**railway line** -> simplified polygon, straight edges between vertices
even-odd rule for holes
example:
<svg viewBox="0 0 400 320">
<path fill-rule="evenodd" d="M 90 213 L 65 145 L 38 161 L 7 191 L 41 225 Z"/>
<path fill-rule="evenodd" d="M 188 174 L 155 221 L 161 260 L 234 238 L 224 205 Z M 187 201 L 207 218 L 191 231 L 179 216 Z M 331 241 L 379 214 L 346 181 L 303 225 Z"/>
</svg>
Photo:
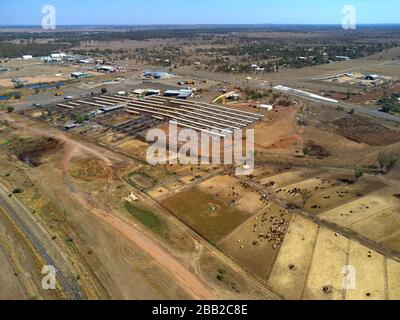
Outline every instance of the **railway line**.
<svg viewBox="0 0 400 320">
<path fill-rule="evenodd" d="M 13 222 L 27 238 L 39 254 L 46 264 L 54 266 L 57 269 L 56 278 L 71 300 L 84 300 L 84 295 L 81 290 L 80 286 L 74 273 L 68 263 L 50 239 L 49 235 L 31 218 L 29 210 L 25 207 L 14 197 L 9 196 L 9 191 L 0 182 L 0 206 Z"/>
</svg>

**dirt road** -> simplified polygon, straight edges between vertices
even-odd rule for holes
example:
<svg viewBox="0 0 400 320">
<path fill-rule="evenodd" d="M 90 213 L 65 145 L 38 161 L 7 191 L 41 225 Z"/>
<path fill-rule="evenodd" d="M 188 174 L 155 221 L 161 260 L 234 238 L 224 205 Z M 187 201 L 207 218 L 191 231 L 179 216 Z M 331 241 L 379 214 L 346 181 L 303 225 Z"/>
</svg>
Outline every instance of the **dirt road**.
<svg viewBox="0 0 400 320">
<path fill-rule="evenodd" d="M 95 216 L 112 226 L 150 256 L 172 276 L 182 288 L 196 299 L 203 300 L 215 300 L 216 296 L 201 282 L 196 275 L 191 272 L 176 259 L 164 249 L 161 245 L 144 233 L 130 222 L 120 217 L 111 211 L 100 208 L 89 200 L 84 195 L 79 193 L 72 186 L 69 191 L 73 192 L 77 200 Z M 68 171 L 70 161 L 74 155 L 87 153 L 97 157 L 105 161 L 108 165 L 112 165 L 112 161 L 94 147 L 93 148 L 85 144 L 78 142 L 59 132 L 37 128 L 31 128 L 26 126 L 20 122 L 16 122 L 10 117 L 6 115 L 7 120 L 15 126 L 30 134 L 51 137 L 59 140 L 64 143 L 64 156 L 62 160 L 62 168 L 67 181 L 69 181 L 69 175 Z"/>
</svg>

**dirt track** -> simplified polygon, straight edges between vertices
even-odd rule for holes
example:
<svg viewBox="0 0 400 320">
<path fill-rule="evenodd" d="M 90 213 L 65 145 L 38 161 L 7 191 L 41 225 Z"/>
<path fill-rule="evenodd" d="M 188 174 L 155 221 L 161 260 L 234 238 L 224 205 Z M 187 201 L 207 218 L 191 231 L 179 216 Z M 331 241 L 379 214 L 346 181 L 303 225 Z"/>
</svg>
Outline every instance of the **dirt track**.
<svg viewBox="0 0 400 320">
<path fill-rule="evenodd" d="M 173 257 L 156 242 L 137 228 L 130 222 L 118 216 L 111 211 L 96 207 L 83 194 L 77 193 L 74 187 L 70 185 L 71 192 L 74 192 L 76 199 L 98 218 L 111 225 L 122 234 L 150 256 L 162 266 L 170 275 L 176 279 L 178 284 L 195 299 L 206 300 L 215 300 L 216 298 L 212 292 L 191 272 L 187 269 L 177 260 Z M 71 139 L 64 134 L 51 131 L 28 127 L 19 122 L 15 122 L 12 118 L 6 115 L 6 119 L 16 127 L 21 129 L 28 134 L 51 137 L 59 140 L 65 144 L 64 155 L 61 163 L 65 178 L 66 183 L 70 184 L 68 174 L 69 164 L 74 155 L 79 154 L 88 153 L 101 159 L 108 165 L 112 166 L 112 161 L 95 149 Z"/>
</svg>

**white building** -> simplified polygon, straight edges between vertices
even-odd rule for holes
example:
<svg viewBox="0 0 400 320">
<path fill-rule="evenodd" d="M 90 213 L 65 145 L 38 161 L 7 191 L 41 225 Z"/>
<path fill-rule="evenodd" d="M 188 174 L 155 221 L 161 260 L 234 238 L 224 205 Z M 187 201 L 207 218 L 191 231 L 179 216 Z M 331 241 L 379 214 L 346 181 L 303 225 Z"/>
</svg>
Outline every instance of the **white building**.
<svg viewBox="0 0 400 320">
<path fill-rule="evenodd" d="M 97 70 L 110 73 L 116 72 L 116 71 L 115 67 L 109 66 L 99 65 L 95 68 L 97 68 Z"/>
<path fill-rule="evenodd" d="M 266 104 L 261 104 L 260 103 L 259 108 L 262 109 L 269 111 L 272 111 L 274 109 L 272 105 Z"/>
<path fill-rule="evenodd" d="M 50 58 L 55 59 L 62 59 L 66 57 L 66 54 L 64 53 L 53 53 L 55 54 L 51 54 L 50 57 Z"/>
<path fill-rule="evenodd" d="M 29 60 L 33 59 L 33 56 L 31 55 L 23 55 L 22 58 L 22 60 Z"/>
</svg>

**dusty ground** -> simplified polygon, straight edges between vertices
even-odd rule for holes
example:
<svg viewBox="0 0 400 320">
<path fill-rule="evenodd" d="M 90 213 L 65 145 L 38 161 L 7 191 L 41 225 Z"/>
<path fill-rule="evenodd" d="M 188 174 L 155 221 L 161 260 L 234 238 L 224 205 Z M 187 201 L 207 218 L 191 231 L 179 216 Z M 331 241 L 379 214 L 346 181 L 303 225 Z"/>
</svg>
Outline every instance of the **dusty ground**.
<svg viewBox="0 0 400 320">
<path fill-rule="evenodd" d="M 238 270 L 241 268 L 207 249 L 208 254 L 227 270 L 233 266 L 229 274 L 236 279 L 237 284 L 229 287 L 217 280 L 208 272 L 215 272 L 207 262 L 205 270 L 201 265 L 197 266 L 197 258 L 202 256 L 199 244 L 179 223 L 164 217 L 168 232 L 164 234 L 142 225 L 144 220 L 130 212 L 117 210 L 118 204 L 112 201 L 108 206 L 104 199 L 113 199 L 113 195 L 128 196 L 129 187 L 119 175 L 126 171 L 126 166 L 136 167 L 130 159 L 73 140 L 64 135 L 52 130 L 42 130 L 38 124 L 18 123 L 8 116 L 8 121 L 14 122 L 12 134 L 33 137 L 47 136 L 60 141 L 63 147 L 49 158 L 42 156 L 40 165 L 33 167 L 27 163 L 18 164 L 34 186 L 35 193 L 28 188 L 21 195 L 21 199 L 38 209 L 38 221 L 52 230 L 59 242 L 60 248 L 70 257 L 81 276 L 80 280 L 88 295 L 92 298 L 107 297 L 129 299 L 185 299 L 191 297 L 203 298 L 226 297 L 235 298 L 244 297 L 269 297 L 258 283 L 255 288 L 252 280 Z M 142 209 L 151 211 L 160 218 L 157 205 L 145 198 L 138 203 Z M 101 184 L 108 179 L 103 188 L 86 187 Z M 106 166 L 111 166 L 114 170 L 110 176 Z M 168 241 L 161 243 L 161 238 L 167 234 Z M 48 218 L 48 209 L 53 212 Z M 48 202 L 44 207 L 41 201 Z M 198 271 L 191 273 L 189 269 Z M 65 244 L 62 239 L 67 239 Z"/>
</svg>

